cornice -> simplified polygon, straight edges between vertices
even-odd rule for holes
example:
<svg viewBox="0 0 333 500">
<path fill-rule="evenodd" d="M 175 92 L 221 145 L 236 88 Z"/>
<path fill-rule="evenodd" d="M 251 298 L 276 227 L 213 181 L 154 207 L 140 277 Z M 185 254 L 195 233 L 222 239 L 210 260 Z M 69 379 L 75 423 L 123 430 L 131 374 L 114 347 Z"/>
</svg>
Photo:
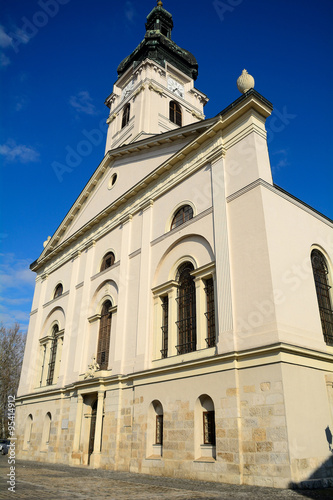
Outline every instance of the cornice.
<svg viewBox="0 0 333 500">
<path fill-rule="evenodd" d="M 212 137 L 235 121 L 250 108 L 254 109 L 263 116 L 269 116 L 271 111 L 270 103 L 255 91 L 249 91 L 223 111 L 216 118 L 199 122 L 130 144 L 121 146 L 108 152 L 76 201 L 60 225 L 37 261 L 30 266 L 32 270 L 37 271 L 42 265 L 84 234 L 108 215 L 118 209 L 141 191 L 147 189 L 148 184 L 155 181 L 164 172 L 174 167 L 177 163 L 200 147 L 208 138 Z M 71 236 L 58 245 L 59 240 L 64 236 L 67 229 L 71 222 L 76 216 L 103 176 L 106 169 L 117 158 L 136 153 L 154 147 L 188 137 L 195 133 L 199 134 L 202 133 L 166 161 L 102 211 Z M 198 162 L 203 164 L 205 160 Z"/>
<path fill-rule="evenodd" d="M 278 196 L 293 204 L 319 220 L 333 228 L 333 221 L 327 217 L 300 200 L 281 188 L 275 185 L 271 185 L 262 179 L 257 179 L 257 180 L 244 187 L 238 191 L 227 197 L 226 201 L 229 203 L 246 193 L 259 186 L 261 186 L 277 195 Z"/>
<path fill-rule="evenodd" d="M 67 397 L 78 392 L 92 390 L 97 390 L 99 386 L 103 386 L 106 390 L 110 387 L 114 388 L 116 386 L 126 388 L 138 385 L 156 384 L 161 380 L 171 380 L 196 376 L 216 372 L 247 369 L 275 364 L 297 364 L 306 368 L 319 370 L 328 373 L 333 372 L 333 355 L 294 345 L 283 343 L 276 343 L 269 345 L 240 351 L 236 351 L 180 362 L 180 356 L 174 356 L 174 363 L 128 374 L 111 375 L 85 380 L 79 380 L 61 388 L 49 389 L 23 395 L 16 398 L 17 403 L 22 404 L 32 402 L 36 403 L 42 398 L 49 398 L 50 396 Z"/>
</svg>

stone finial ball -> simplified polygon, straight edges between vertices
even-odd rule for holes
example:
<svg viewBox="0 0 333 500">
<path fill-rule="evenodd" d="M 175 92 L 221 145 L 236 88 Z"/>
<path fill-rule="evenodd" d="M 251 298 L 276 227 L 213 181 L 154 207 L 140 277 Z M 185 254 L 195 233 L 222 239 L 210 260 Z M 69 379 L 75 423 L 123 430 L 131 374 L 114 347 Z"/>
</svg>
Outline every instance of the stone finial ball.
<svg viewBox="0 0 333 500">
<path fill-rule="evenodd" d="M 242 94 L 246 93 L 249 89 L 254 88 L 255 82 L 254 78 L 249 74 L 248 73 L 246 69 L 244 69 L 241 74 L 237 80 L 237 85 L 238 89 Z"/>
</svg>

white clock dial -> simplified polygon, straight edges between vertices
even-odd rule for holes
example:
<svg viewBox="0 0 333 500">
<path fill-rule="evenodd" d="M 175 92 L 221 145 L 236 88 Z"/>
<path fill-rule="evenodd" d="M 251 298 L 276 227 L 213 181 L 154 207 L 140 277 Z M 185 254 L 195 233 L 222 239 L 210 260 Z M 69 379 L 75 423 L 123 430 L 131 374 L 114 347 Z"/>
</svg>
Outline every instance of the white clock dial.
<svg viewBox="0 0 333 500">
<path fill-rule="evenodd" d="M 184 96 L 184 86 L 179 82 L 170 77 L 168 77 L 168 89 L 174 93 L 176 95 L 183 98 Z"/>
<path fill-rule="evenodd" d="M 122 100 L 124 100 L 131 92 L 134 86 L 134 81 L 132 80 L 123 88 L 122 93 Z"/>
</svg>

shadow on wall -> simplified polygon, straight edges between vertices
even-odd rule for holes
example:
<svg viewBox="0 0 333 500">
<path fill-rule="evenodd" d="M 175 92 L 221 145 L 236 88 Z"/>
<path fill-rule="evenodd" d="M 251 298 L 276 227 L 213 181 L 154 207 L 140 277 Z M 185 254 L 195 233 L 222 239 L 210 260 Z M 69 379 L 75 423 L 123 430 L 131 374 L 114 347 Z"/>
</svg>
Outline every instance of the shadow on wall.
<svg viewBox="0 0 333 500">
<path fill-rule="evenodd" d="M 303 497 L 315 499 L 333 499 L 333 458 L 332 437 L 332 433 L 328 425 L 325 430 L 325 433 L 329 449 L 332 455 L 305 480 L 298 483 L 290 483 L 289 487 L 296 490 Z"/>
</svg>

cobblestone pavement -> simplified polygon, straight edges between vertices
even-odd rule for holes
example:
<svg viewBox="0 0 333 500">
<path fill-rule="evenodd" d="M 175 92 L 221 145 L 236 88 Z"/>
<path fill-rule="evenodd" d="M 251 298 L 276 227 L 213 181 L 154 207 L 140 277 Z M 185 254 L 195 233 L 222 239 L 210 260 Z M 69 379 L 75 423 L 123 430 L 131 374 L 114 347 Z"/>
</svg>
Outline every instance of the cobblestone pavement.
<svg viewBox="0 0 333 500">
<path fill-rule="evenodd" d="M 25 461 L 16 461 L 16 483 L 15 492 L 8 491 L 7 476 L 9 472 L 8 457 L 0 455 L 0 499 L 59 500 L 63 499 L 128 500 L 215 500 L 249 499 L 253 500 L 298 499 L 307 498 L 328 500 L 333 498 L 333 489 L 315 490 L 281 490 L 269 488 L 248 486 L 240 486 L 158 477 L 139 474 L 116 472 L 77 467 L 72 467 L 56 464 L 49 464 Z"/>
</svg>

